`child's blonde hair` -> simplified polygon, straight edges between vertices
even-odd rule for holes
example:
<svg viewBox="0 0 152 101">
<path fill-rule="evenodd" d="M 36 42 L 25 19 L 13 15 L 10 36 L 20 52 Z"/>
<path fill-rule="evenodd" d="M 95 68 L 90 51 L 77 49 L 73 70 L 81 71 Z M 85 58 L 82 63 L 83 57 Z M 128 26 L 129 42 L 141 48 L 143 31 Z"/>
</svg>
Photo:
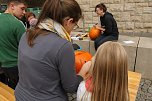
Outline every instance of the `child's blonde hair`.
<svg viewBox="0 0 152 101">
<path fill-rule="evenodd" d="M 91 85 L 93 86 L 91 98 L 91 101 L 127 101 L 129 100 L 128 93 L 128 59 L 127 54 L 124 48 L 117 42 L 113 42 L 109 41 L 110 42 L 106 42 L 99 47 L 95 55 L 92 60 L 92 68 L 91 73 L 92 77 L 92 81 Z"/>
</svg>

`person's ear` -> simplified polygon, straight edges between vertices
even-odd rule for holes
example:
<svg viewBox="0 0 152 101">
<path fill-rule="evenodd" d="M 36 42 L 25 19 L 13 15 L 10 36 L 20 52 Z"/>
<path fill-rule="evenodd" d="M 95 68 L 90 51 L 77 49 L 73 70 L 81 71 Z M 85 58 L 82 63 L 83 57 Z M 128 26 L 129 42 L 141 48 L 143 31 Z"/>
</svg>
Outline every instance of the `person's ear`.
<svg viewBox="0 0 152 101">
<path fill-rule="evenodd" d="M 71 26 L 71 23 L 73 23 L 73 18 L 66 18 L 65 20 L 64 18 L 63 25 L 63 26 L 67 26 L 67 27 Z"/>
<path fill-rule="evenodd" d="M 73 18 L 69 18 L 67 21 L 67 25 L 70 26 L 71 26 L 71 23 L 73 23 Z"/>
<path fill-rule="evenodd" d="M 14 3 L 10 3 L 10 7 L 13 11 L 14 9 Z"/>
</svg>

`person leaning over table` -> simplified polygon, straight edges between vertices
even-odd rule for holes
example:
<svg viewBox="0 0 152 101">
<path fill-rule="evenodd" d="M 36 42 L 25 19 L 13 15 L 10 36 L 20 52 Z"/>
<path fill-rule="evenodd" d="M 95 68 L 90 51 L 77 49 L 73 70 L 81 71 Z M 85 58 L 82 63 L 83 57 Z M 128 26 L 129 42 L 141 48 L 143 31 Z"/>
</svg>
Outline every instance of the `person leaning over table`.
<svg viewBox="0 0 152 101">
<path fill-rule="evenodd" d="M 97 5 L 96 4 L 95 11 L 97 14 L 98 15 L 100 16 L 100 23 L 95 25 L 95 27 L 101 30 L 101 35 L 95 39 L 94 43 L 96 51 L 98 47 L 105 42 L 108 41 L 118 40 L 119 34 L 117 24 L 112 14 L 108 12 L 107 11 L 107 6 L 106 8 L 105 4 L 101 3 Z"/>
<path fill-rule="evenodd" d="M 4 72 L 6 76 L 6 84 L 8 84 L 8 86 L 14 89 L 15 89 L 16 86 L 18 82 L 18 68 L 17 64 L 18 58 L 18 47 L 21 36 L 25 33 L 25 27 L 21 21 L 20 20 L 24 15 L 25 14 L 25 10 L 27 6 L 25 1 L 23 0 L 8 0 L 7 4 L 7 8 L 5 12 L 0 14 L 0 59 L 1 67 Z"/>
<path fill-rule="evenodd" d="M 42 11 L 38 19 L 38 21 L 35 27 L 30 29 L 23 35 L 19 44 L 19 55 L 18 53 L 19 58 L 18 62 L 19 72 L 19 82 L 15 90 L 15 95 L 16 101 L 68 101 L 67 93 L 76 92 L 79 84 L 82 81 L 89 69 L 89 66 L 83 67 L 77 75 L 74 67 L 75 63 L 74 50 L 71 42 L 70 33 L 77 25 L 78 20 L 81 18 L 82 14 L 80 7 L 75 0 L 46 0 L 43 6 Z"/>
</svg>

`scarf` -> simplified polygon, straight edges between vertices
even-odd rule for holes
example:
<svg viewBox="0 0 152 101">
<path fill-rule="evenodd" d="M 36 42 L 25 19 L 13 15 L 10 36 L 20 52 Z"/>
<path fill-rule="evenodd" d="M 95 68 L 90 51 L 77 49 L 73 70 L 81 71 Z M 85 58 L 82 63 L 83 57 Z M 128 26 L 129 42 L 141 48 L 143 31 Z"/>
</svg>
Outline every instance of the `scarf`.
<svg viewBox="0 0 152 101">
<path fill-rule="evenodd" d="M 69 34 L 64 28 L 62 25 L 55 21 L 49 18 L 46 19 L 39 23 L 38 27 L 41 29 L 43 29 L 53 32 L 63 38 L 71 42 L 71 38 Z"/>
</svg>

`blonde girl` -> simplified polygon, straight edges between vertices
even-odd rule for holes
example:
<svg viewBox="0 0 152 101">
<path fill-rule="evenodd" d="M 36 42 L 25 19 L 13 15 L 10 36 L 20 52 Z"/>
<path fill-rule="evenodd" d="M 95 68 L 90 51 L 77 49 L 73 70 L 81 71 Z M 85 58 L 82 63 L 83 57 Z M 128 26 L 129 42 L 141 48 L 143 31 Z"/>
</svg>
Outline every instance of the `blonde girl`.
<svg viewBox="0 0 152 101">
<path fill-rule="evenodd" d="M 91 66 L 92 70 L 90 71 L 90 75 L 86 80 L 81 82 L 78 88 L 77 95 L 77 101 L 127 101 L 129 100 L 128 93 L 128 65 L 127 54 L 124 48 L 117 42 L 113 42 L 109 41 L 110 42 L 105 42 L 104 44 L 100 46 L 91 62 Z"/>
</svg>

